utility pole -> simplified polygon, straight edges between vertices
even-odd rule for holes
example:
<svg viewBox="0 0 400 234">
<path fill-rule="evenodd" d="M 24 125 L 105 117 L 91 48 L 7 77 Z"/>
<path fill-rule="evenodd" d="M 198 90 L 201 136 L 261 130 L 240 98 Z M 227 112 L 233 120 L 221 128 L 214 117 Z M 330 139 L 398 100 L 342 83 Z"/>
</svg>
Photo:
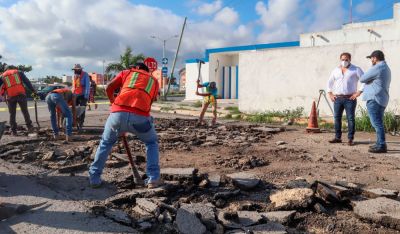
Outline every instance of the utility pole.
<svg viewBox="0 0 400 234">
<path fill-rule="evenodd" d="M 166 52 L 166 42 L 169 40 L 179 37 L 179 35 L 174 35 L 168 38 L 164 39 L 158 37 L 153 35 L 154 36 L 150 36 L 151 38 L 160 40 L 163 44 L 162 58 L 162 62 L 165 58 L 166 60 L 165 50 Z M 165 90 L 164 79 L 168 77 L 168 76 L 165 77 L 162 72 L 161 78 L 161 82 L 160 87 L 161 85 L 161 91 L 163 97 L 165 93 Z M 162 64 L 163 69 L 167 69 L 168 64 L 167 64 L 163 62 L 163 66 Z"/>
<path fill-rule="evenodd" d="M 103 74 L 102 72 L 103 80 L 103 88 L 105 85 L 105 60 L 104 59 L 102 60 L 103 66 Z"/>
<path fill-rule="evenodd" d="M 350 23 L 353 23 L 352 11 L 353 3 L 352 5 L 352 0 L 349 0 L 350 2 L 349 17 L 350 15 Z"/>
<path fill-rule="evenodd" d="M 174 60 L 173 65 L 171 71 L 171 75 L 169 81 L 168 79 L 168 84 L 166 93 L 164 95 L 164 99 L 167 100 L 167 96 L 170 88 L 171 82 L 172 77 L 173 79 L 173 75 L 176 63 L 179 53 L 182 40 L 182 39 L 186 25 L 187 19 L 187 17 L 185 17 L 181 32 L 177 49 Z"/>
</svg>

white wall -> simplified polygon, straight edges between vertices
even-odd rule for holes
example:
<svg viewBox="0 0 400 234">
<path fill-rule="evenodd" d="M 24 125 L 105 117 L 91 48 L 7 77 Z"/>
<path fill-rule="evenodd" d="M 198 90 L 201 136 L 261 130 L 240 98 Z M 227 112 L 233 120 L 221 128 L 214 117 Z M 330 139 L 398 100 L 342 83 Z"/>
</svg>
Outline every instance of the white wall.
<svg viewBox="0 0 400 234">
<path fill-rule="evenodd" d="M 223 96 L 222 91 L 222 86 L 223 82 L 222 81 L 223 67 L 228 67 L 235 66 L 239 64 L 239 55 L 238 51 L 233 53 L 215 53 L 210 55 L 210 68 L 209 73 L 210 81 L 214 81 L 216 82 L 220 97 L 221 96 Z M 217 71 L 216 73 L 215 70 L 217 66 L 217 59 L 219 62 L 219 67 Z M 225 93 L 226 93 L 225 97 L 228 97 L 227 92 L 227 88 L 225 88 Z M 227 80 L 228 75 L 226 71 L 225 73 L 225 77 Z M 227 82 L 224 83 L 227 84 Z"/>
<path fill-rule="evenodd" d="M 343 52 L 350 52 L 352 55 L 352 63 L 359 66 L 366 71 L 370 66 L 370 60 L 364 58 L 374 50 L 379 49 L 385 53 L 387 62 L 392 71 L 392 80 L 390 92 L 391 99 L 388 109 L 400 108 L 400 65 L 400 40 L 380 42 L 317 47 L 295 48 L 289 48 L 275 49 L 266 51 L 244 52 L 239 55 L 239 109 L 244 112 L 261 112 L 271 110 L 293 109 L 301 106 L 305 108 L 305 112 L 309 113 L 313 100 L 317 100 L 320 89 L 326 89 L 326 84 L 330 73 L 339 63 L 339 55 Z M 331 116 L 331 111 L 323 99 L 320 105 L 321 116 L 327 115 Z M 365 105 L 359 98 L 359 104 Z"/>
<path fill-rule="evenodd" d="M 359 23 L 355 23 L 344 25 L 341 30 L 308 33 L 300 35 L 300 47 L 319 46 L 345 44 L 361 43 L 366 42 L 373 42 L 393 40 L 400 40 L 400 3 L 394 4 L 394 18 L 387 20 L 375 21 Z M 320 36 L 321 36 L 327 40 L 330 42 L 324 41 Z M 373 30 L 373 33 L 367 31 L 369 29 Z"/>
<path fill-rule="evenodd" d="M 203 98 L 200 96 L 195 95 L 195 93 L 197 89 L 197 84 L 196 82 L 198 78 L 198 64 L 196 63 L 187 63 L 186 66 L 186 89 L 185 100 L 200 100 Z M 209 76 L 209 64 L 208 62 L 204 64 L 203 63 L 201 69 L 201 73 L 202 77 L 201 82 L 205 82 L 210 81 Z"/>
</svg>

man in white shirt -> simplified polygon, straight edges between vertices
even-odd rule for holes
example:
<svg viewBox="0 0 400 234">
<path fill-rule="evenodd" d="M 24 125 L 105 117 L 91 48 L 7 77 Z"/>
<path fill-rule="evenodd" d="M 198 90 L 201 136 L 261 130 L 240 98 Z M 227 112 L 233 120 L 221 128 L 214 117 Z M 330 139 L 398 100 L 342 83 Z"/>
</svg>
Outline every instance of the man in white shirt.
<svg viewBox="0 0 400 234">
<path fill-rule="evenodd" d="M 360 89 L 357 89 L 359 81 L 364 72 L 361 69 L 351 63 L 351 54 L 346 52 L 340 55 L 340 65 L 333 70 L 329 78 L 327 90 L 330 98 L 334 104 L 335 138 L 329 141 L 329 143 L 341 143 L 342 129 L 342 118 L 343 112 L 345 109 L 348 123 L 348 145 L 352 146 L 355 132 L 355 111 L 357 104 L 357 99 L 361 94 L 364 88 L 364 84 L 360 85 Z"/>
</svg>

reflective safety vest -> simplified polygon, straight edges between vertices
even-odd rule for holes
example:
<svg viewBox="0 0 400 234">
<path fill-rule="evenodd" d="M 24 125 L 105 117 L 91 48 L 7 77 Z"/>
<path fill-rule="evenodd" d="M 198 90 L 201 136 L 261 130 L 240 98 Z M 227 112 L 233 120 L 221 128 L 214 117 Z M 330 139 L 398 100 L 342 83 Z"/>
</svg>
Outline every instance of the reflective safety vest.
<svg viewBox="0 0 400 234">
<path fill-rule="evenodd" d="M 21 78 L 19 74 L 19 71 L 15 69 L 12 70 L 9 70 L 5 71 L 2 75 L 3 82 L 4 84 L 4 88 L 6 92 L 8 97 L 12 97 L 17 96 L 22 94 L 26 95 L 26 92 Z"/>
<path fill-rule="evenodd" d="M 72 105 L 72 91 L 70 89 L 66 88 L 59 88 L 61 89 L 56 89 L 50 92 L 53 93 L 57 93 L 63 96 L 63 99 L 69 104 L 67 105 Z"/>
<path fill-rule="evenodd" d="M 126 77 L 120 92 L 113 103 L 117 105 L 132 107 L 144 112 L 149 112 L 151 108 L 152 102 L 158 94 L 157 86 L 157 80 L 148 73 L 147 72 L 135 69 L 131 69 L 129 74 Z"/>
<path fill-rule="evenodd" d="M 79 95 L 84 93 L 84 90 L 81 84 L 82 79 L 84 75 L 84 74 L 83 70 L 80 75 L 81 76 L 74 75 L 73 84 L 73 93 L 75 94 L 79 94 Z"/>
</svg>

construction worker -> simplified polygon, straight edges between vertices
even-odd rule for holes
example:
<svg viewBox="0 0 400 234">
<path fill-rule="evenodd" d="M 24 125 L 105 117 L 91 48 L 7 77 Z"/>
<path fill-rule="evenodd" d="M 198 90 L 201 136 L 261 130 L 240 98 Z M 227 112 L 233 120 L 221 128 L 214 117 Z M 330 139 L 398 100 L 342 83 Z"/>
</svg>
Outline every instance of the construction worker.
<svg viewBox="0 0 400 234">
<path fill-rule="evenodd" d="M 16 114 L 17 104 L 19 105 L 29 132 L 31 132 L 34 130 L 28 109 L 26 90 L 25 87 L 26 87 L 36 96 L 36 92 L 31 83 L 24 73 L 16 69 L 14 66 L 9 65 L 5 67 L 5 71 L 0 77 L 0 87 L 4 84 L 3 89 L 6 95 L 6 99 L 8 106 L 10 117 L 9 121 L 11 128 L 11 134 L 15 136 L 17 135 L 17 131 Z"/>
<path fill-rule="evenodd" d="M 95 158 L 89 169 L 90 181 L 91 186 L 95 188 L 101 185 L 101 176 L 104 166 L 113 146 L 117 141 L 119 136 L 127 132 L 133 133 L 146 145 L 147 164 L 146 173 L 148 177 L 147 184 L 148 189 L 158 187 L 161 183 L 160 177 L 159 156 L 158 139 L 150 112 L 152 103 L 157 99 L 159 85 L 156 79 L 152 77 L 147 66 L 143 63 L 137 63 L 133 68 L 120 72 L 111 82 L 106 89 L 107 96 L 112 104 L 111 113 L 107 120 L 100 144 L 96 151 Z M 114 91 L 120 88 L 121 90 L 118 95 L 114 98 Z"/>
<path fill-rule="evenodd" d="M 372 125 L 375 129 L 377 137 L 376 143 L 369 148 L 369 152 L 374 153 L 387 153 L 387 147 L 385 137 L 385 132 L 383 120 L 384 118 L 384 112 L 388 104 L 389 100 L 389 91 L 391 80 L 391 71 L 385 60 L 384 52 L 377 50 L 370 53 L 372 54 L 366 57 L 371 60 L 372 66 L 361 78 L 360 81 L 365 84 L 365 87 L 363 95 L 363 100 L 367 102 L 366 104 L 369 116 L 370 121 Z"/>
<path fill-rule="evenodd" d="M 85 109 L 89 98 L 90 86 L 90 82 L 88 73 L 83 71 L 83 69 L 81 65 L 76 63 L 72 69 L 74 72 L 72 91 L 75 96 L 76 96 L 76 106 L 85 106 Z M 84 122 L 85 116 L 85 112 L 84 112 L 81 119 L 82 123 Z"/>
<path fill-rule="evenodd" d="M 216 123 L 217 115 L 217 104 L 218 90 L 215 82 L 206 82 L 202 84 L 201 85 L 199 79 L 197 82 L 197 89 L 201 88 L 205 87 L 206 89 L 206 93 L 199 93 L 198 90 L 196 91 L 196 95 L 202 96 L 204 97 L 203 101 L 202 110 L 199 119 L 198 124 L 204 124 L 204 116 L 207 109 L 210 104 L 212 105 L 212 110 L 213 116 L 212 123 L 213 127 Z"/>
<path fill-rule="evenodd" d="M 88 104 L 88 108 L 89 112 L 91 110 L 91 106 L 90 103 L 94 103 L 95 105 L 95 109 L 97 109 L 97 104 L 95 102 L 95 98 L 97 86 L 96 82 L 92 79 L 92 76 L 89 76 L 90 80 L 90 90 Z"/>
<path fill-rule="evenodd" d="M 66 119 L 66 129 L 65 127 L 66 142 L 72 141 L 72 129 L 73 123 L 76 123 L 76 119 L 72 118 L 76 116 L 75 111 L 75 97 L 72 92 L 72 91 L 67 88 L 61 89 L 56 89 L 50 92 L 46 97 L 46 101 L 50 114 L 51 124 L 53 131 L 53 136 L 55 140 L 59 140 L 59 131 L 56 114 L 57 110 L 61 112 Z M 72 113 L 68 106 L 68 105 L 72 105 Z"/>
<path fill-rule="evenodd" d="M 327 86 L 327 91 L 331 100 L 334 104 L 334 114 L 335 136 L 329 143 L 341 143 L 342 129 L 342 116 L 345 109 L 348 123 L 348 145 L 350 146 L 354 145 L 355 125 L 355 112 L 357 104 L 357 99 L 363 91 L 365 85 L 361 84 L 358 89 L 358 84 L 361 77 L 364 74 L 361 68 L 358 67 L 351 63 L 351 54 L 346 52 L 345 52 L 340 55 L 340 65 L 335 68 L 331 73 Z"/>
</svg>

